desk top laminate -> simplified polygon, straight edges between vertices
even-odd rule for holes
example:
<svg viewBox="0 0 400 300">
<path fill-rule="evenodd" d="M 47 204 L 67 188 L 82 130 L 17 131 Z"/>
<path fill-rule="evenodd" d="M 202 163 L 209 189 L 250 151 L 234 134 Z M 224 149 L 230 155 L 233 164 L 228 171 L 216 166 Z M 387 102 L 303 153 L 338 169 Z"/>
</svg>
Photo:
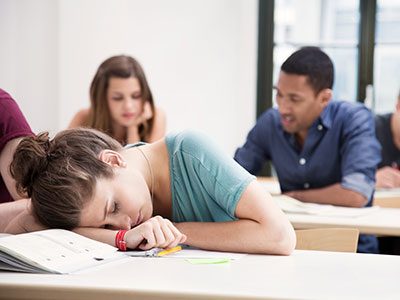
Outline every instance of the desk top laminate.
<svg viewBox="0 0 400 300">
<path fill-rule="evenodd" d="M 397 281 L 400 276 L 400 257 L 396 256 L 330 252 L 306 251 L 297 250 L 290 256 L 273 256 L 249 255 L 225 265 L 193 265 L 185 260 L 166 258 L 130 258 L 78 274 L 68 275 L 46 275 L 0 272 L 0 299 L 94 299 L 98 300 L 133 299 L 216 299 L 381 299 L 398 299 L 400 295 L 400 286 Z"/>
</svg>

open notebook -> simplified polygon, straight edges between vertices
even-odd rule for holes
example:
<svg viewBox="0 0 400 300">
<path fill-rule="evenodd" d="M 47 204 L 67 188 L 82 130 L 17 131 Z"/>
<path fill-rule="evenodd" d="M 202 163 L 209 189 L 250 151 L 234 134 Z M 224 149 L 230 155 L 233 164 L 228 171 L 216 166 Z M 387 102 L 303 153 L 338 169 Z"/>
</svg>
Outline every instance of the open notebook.
<svg viewBox="0 0 400 300">
<path fill-rule="evenodd" d="M 90 239 L 70 231 L 59 229 L 48 229 L 40 231 L 0 237 L 0 269 L 4 270 L 37 273 L 51 273 L 66 274 L 96 266 L 117 259 L 126 257 L 114 247 L 107 244 Z"/>
<path fill-rule="evenodd" d="M 371 207 L 357 208 L 337 206 L 324 204 L 308 203 L 300 201 L 288 196 L 284 195 L 273 195 L 273 198 L 282 210 L 287 213 L 304 214 L 318 215 L 323 216 L 346 217 L 357 217 L 372 213 L 380 208 L 375 206 Z"/>
<path fill-rule="evenodd" d="M 145 251 L 132 251 L 120 252 L 117 248 L 101 242 L 87 238 L 74 232 L 60 229 L 49 229 L 45 230 L 14 235 L 4 234 L 0 236 L 0 270 L 36 273 L 47 273 L 66 274 L 73 273 L 101 265 L 118 259 L 127 258 L 127 256 L 136 257 L 145 257 L 159 259 L 163 257 L 190 259 L 213 259 L 222 258 L 231 260 L 238 259 L 246 255 L 241 253 L 220 252 L 214 251 L 208 251 L 184 247 L 184 249 L 176 252 L 166 249 L 155 248 Z M 158 255 L 162 252 L 166 252 L 167 255 Z"/>
</svg>

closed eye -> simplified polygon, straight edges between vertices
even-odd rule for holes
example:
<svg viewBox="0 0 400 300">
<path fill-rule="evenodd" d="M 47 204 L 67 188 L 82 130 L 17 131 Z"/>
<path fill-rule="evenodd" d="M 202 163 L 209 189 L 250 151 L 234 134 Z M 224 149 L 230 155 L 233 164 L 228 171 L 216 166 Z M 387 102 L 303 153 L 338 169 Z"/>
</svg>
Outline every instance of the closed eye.
<svg viewBox="0 0 400 300">
<path fill-rule="evenodd" d="M 141 99 L 142 96 L 141 93 L 135 93 L 131 95 L 131 98 L 134 99 Z"/>
<path fill-rule="evenodd" d="M 118 203 L 114 201 L 113 203 L 113 207 L 111 213 L 114 214 L 115 214 L 119 212 L 119 208 L 120 208 Z"/>
</svg>

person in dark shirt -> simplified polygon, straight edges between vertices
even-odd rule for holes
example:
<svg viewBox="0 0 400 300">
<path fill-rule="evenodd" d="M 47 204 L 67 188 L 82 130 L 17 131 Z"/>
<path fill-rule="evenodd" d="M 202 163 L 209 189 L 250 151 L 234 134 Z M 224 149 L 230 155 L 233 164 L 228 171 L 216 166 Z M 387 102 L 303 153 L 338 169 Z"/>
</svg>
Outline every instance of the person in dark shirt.
<svg viewBox="0 0 400 300">
<path fill-rule="evenodd" d="M 378 169 L 376 175 L 376 188 L 396 188 L 400 187 L 400 90 L 399 92 L 395 111 L 391 113 L 376 115 L 375 118 L 375 125 L 376 135 L 380 143 L 382 148 L 381 152 L 382 160 L 378 166 Z M 400 255 L 400 237 L 380 237 L 379 240 L 380 253 L 385 254 L 393 254 Z"/>
<path fill-rule="evenodd" d="M 15 181 L 12 177 L 9 169 L 15 150 L 22 138 L 33 134 L 29 125 L 14 99 L 6 92 L 0 88 L 0 176 L 0 232 L 4 232 L 4 229 L 11 220 L 27 203 L 27 199 L 14 202 L 14 200 L 18 200 L 24 198 L 17 193 L 15 185 Z"/>
<path fill-rule="evenodd" d="M 375 185 L 375 172 L 380 159 L 380 147 L 376 138 L 372 114 L 364 105 L 341 101 L 331 101 L 334 75 L 333 63 L 327 54 L 317 47 L 304 47 L 295 52 L 283 63 L 275 89 L 278 108 L 272 108 L 263 113 L 249 133 L 245 144 L 236 151 L 234 159 L 251 173 L 255 175 L 259 172 L 266 161 L 271 161 L 277 173 L 282 192 L 301 201 L 355 207 L 371 206 Z M 377 241 L 375 237 L 360 235 L 358 252 L 378 252 Z"/>
<path fill-rule="evenodd" d="M 375 123 L 376 135 L 382 147 L 381 153 L 382 155 L 382 160 L 378 166 L 378 170 L 376 174 L 376 188 L 393 188 L 400 187 L 400 114 L 400 91 L 399 93 L 396 106 L 396 110 L 392 113 L 377 115 L 375 117 Z"/>
</svg>

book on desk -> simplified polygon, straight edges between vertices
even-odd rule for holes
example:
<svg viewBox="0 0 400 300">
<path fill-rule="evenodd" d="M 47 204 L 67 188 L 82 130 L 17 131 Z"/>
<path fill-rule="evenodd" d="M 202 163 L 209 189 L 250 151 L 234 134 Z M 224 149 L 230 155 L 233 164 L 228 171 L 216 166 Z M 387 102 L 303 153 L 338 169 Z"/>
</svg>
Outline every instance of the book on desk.
<svg viewBox="0 0 400 300">
<path fill-rule="evenodd" d="M 0 238 L 0 269 L 4 270 L 34 273 L 47 273 L 66 274 L 103 264 L 113 260 L 125 257 L 117 248 L 101 242 L 90 239 L 70 231 L 59 229 L 48 229 L 46 230 L 20 234 L 4 236 Z"/>
<path fill-rule="evenodd" d="M 154 248 L 149 250 L 134 250 L 122 252 L 115 247 L 109 245 L 83 236 L 68 230 L 56 229 L 45 230 L 14 235 L 6 235 L 0 236 L 0 270 L 24 272 L 29 273 L 45 273 L 66 274 L 73 273 L 101 265 L 109 262 L 128 257 L 151 258 L 169 258 L 192 259 L 219 259 L 223 258 L 229 260 L 239 259 L 247 254 L 241 253 L 236 253 L 212 251 L 201 250 L 196 248 L 184 247 L 178 246 L 171 249 Z"/>
</svg>

